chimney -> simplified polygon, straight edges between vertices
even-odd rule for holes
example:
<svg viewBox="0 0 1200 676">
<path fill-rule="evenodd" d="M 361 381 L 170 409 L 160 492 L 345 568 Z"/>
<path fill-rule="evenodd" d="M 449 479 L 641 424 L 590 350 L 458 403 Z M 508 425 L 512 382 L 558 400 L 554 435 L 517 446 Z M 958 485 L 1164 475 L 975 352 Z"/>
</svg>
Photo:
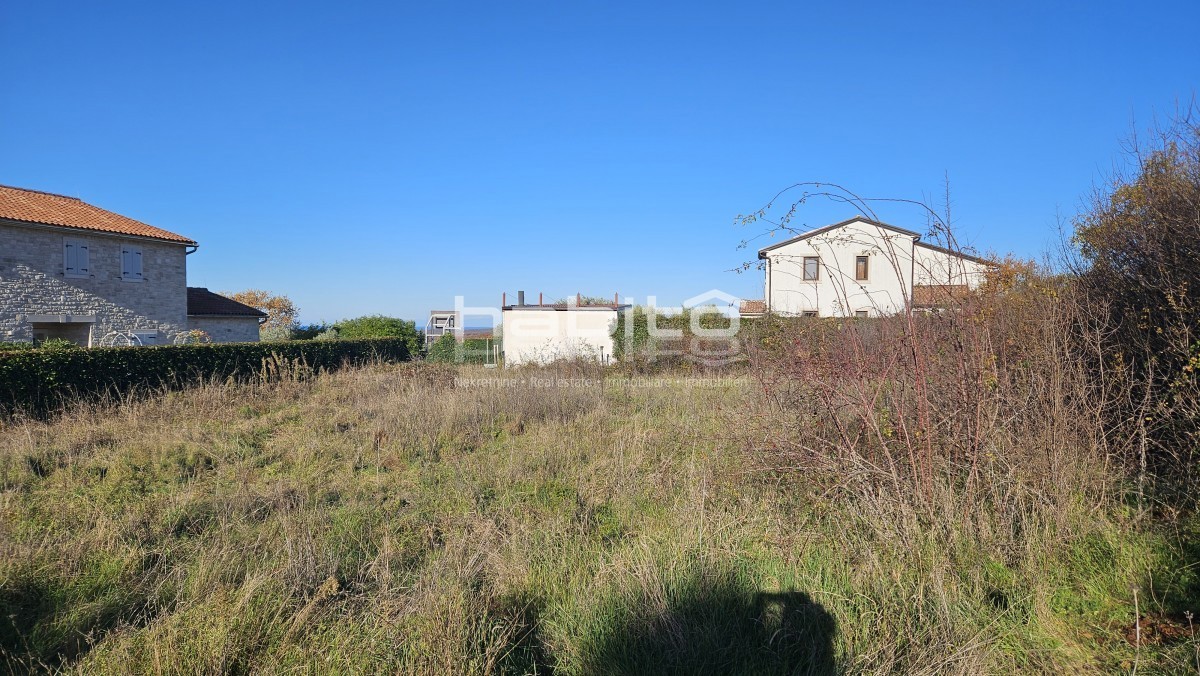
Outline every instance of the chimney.
<svg viewBox="0 0 1200 676">
<path fill-rule="evenodd" d="M 525 304 L 524 291 L 519 289 L 518 293 L 517 306 L 524 306 Z"/>
<path fill-rule="evenodd" d="M 502 301 L 501 305 L 503 309 L 507 304 L 506 299 L 506 292 L 502 292 Z"/>
<path fill-rule="evenodd" d="M 538 305 L 541 306 L 543 305 L 543 293 L 539 291 L 539 300 Z"/>
</svg>

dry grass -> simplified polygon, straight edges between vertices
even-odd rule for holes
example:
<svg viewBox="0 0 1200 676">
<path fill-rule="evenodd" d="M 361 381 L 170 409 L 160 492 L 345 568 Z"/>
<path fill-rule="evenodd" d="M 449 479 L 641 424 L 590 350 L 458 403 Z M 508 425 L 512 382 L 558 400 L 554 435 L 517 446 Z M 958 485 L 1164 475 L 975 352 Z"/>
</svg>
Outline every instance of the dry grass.
<svg viewBox="0 0 1200 676">
<path fill-rule="evenodd" d="M 757 382 L 744 376 L 709 386 L 638 387 L 616 375 L 581 366 L 499 372 L 406 364 L 249 386 L 214 385 L 117 406 L 74 411 L 53 422 L 12 424 L 0 431 L 0 641 L 10 670 L 53 669 L 91 673 L 399 672 L 404 673 L 734 673 L 1106 671 L 1138 658 L 1142 671 L 1190 665 L 1191 647 L 1174 643 L 1133 647 L 1120 634 L 1133 618 L 1131 586 L 1162 616 L 1185 577 L 1173 573 L 1182 557 L 1166 537 L 1135 529 L 1118 508 L 1088 500 L 1045 508 L 1035 496 L 933 525 L 914 525 L 802 476 L 761 471 L 748 461 L 749 415 L 762 406 Z M 1002 493 L 1012 470 L 997 469 L 980 483 Z M 503 386 L 479 386 L 456 378 L 500 378 Z M 947 511 L 962 507 L 947 494 Z"/>
</svg>

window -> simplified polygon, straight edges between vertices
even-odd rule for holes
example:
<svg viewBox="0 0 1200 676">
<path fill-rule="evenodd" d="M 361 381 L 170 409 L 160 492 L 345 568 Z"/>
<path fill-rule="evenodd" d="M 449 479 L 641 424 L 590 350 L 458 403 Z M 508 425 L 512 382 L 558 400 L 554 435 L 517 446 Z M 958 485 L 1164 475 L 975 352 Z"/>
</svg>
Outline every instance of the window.
<svg viewBox="0 0 1200 676">
<path fill-rule="evenodd" d="M 803 280 L 808 281 L 814 281 L 819 279 L 819 257 L 812 256 L 803 258 Z"/>
<path fill-rule="evenodd" d="M 855 271 L 855 279 L 859 281 L 864 281 L 868 279 L 869 260 L 869 256 L 856 256 Z"/>
<path fill-rule="evenodd" d="M 808 310 L 802 312 L 802 317 L 818 317 L 818 312 L 814 310 Z"/>
<path fill-rule="evenodd" d="M 87 241 L 76 238 L 64 238 L 64 276 L 74 278 L 90 278 L 89 249 Z"/>
<path fill-rule="evenodd" d="M 864 318 L 869 317 L 869 310 L 858 310 L 854 312 L 856 318 Z"/>
<path fill-rule="evenodd" d="M 125 245 L 121 245 L 121 259 L 122 279 L 125 281 L 143 281 L 143 274 L 142 261 L 143 257 L 141 247 Z"/>
</svg>

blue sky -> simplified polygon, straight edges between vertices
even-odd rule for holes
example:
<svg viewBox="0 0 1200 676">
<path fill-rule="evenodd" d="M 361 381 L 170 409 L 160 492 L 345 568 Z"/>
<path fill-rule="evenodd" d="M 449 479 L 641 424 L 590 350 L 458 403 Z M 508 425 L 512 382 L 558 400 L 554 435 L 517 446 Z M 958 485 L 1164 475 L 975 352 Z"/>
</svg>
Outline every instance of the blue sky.
<svg viewBox="0 0 1200 676">
<path fill-rule="evenodd" d="M 189 282 L 219 291 L 259 287 L 291 296 L 307 322 L 381 313 L 415 319 L 463 294 L 470 305 L 498 303 L 501 292 L 647 296 L 674 303 L 714 287 L 745 297 L 761 296 L 762 276 L 726 272 L 754 255 L 737 245 L 759 231 L 735 226 L 734 217 L 762 206 L 778 189 L 800 180 L 834 181 L 867 195 L 941 200 L 947 174 L 959 237 L 984 251 L 1039 257 L 1057 238 L 1056 223 L 1077 211 L 1081 198 L 1122 160 L 1120 140 L 1195 97 L 1200 81 L 1200 3 L 950 3 L 908 9 L 902 3 L 517 2 L 321 3 L 7 2 L 0 9 L 0 53 L 7 70 L 0 102 L 0 183 L 65 193 L 198 240 L 202 247 L 189 260 Z M 820 225 L 854 215 L 849 207 L 818 203 L 801 212 L 797 224 Z M 925 221 L 912 209 L 881 209 L 887 221 L 920 229 Z"/>
</svg>

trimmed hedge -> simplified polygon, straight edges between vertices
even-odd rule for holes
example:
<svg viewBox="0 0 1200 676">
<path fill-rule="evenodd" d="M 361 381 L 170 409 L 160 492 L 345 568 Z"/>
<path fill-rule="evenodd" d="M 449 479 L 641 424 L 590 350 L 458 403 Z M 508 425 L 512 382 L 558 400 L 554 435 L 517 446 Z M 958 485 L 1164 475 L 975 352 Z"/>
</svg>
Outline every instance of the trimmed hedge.
<svg viewBox="0 0 1200 676">
<path fill-rule="evenodd" d="M 94 399 L 107 395 L 123 395 L 142 388 L 181 388 L 211 379 L 249 380 L 259 377 L 268 363 L 283 360 L 302 364 L 313 371 L 338 369 L 347 364 L 356 365 L 377 359 L 385 361 L 404 361 L 410 358 L 408 343 L 403 339 L 350 340 L 99 348 L 75 350 L 29 350 L 0 352 L 0 413 L 9 414 L 21 411 L 37 415 L 44 414 L 71 400 Z"/>
<path fill-rule="evenodd" d="M 486 339 L 466 339 L 460 345 L 452 334 L 445 334 L 430 346 L 426 354 L 426 361 L 440 363 L 489 364 L 489 355 L 491 348 L 491 343 Z M 458 351 L 461 345 L 462 351 Z"/>
</svg>

